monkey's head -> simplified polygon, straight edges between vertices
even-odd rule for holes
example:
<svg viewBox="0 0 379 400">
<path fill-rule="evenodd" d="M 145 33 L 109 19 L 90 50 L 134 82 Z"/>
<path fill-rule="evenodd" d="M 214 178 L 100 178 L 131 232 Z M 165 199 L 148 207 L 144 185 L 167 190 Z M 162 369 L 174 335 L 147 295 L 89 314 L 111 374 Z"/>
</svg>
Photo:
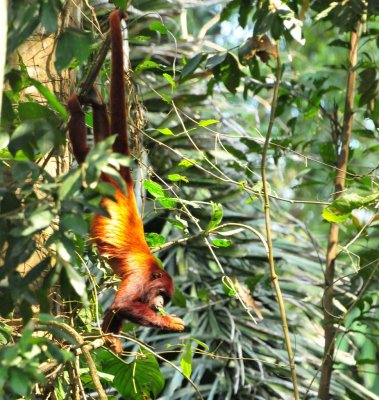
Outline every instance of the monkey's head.
<svg viewBox="0 0 379 400">
<path fill-rule="evenodd" d="M 148 304 L 150 308 L 156 311 L 157 309 L 162 308 L 172 299 L 174 291 L 174 285 L 171 276 L 157 265 L 151 269 L 150 274 L 150 279 L 146 293 L 145 304 Z"/>
</svg>

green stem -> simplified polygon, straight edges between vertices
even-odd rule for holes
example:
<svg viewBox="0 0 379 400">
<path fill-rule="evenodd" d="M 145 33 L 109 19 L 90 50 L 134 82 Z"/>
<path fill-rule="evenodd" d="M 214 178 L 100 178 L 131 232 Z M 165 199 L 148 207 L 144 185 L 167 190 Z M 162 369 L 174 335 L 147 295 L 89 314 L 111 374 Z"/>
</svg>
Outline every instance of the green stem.
<svg viewBox="0 0 379 400">
<path fill-rule="evenodd" d="M 270 200 L 268 192 L 267 177 L 266 171 L 267 155 L 273 126 L 275 117 L 281 74 L 281 68 L 278 45 L 277 47 L 277 67 L 272 104 L 269 123 L 263 149 L 261 165 L 261 171 L 263 188 L 264 202 L 265 222 L 268 250 L 268 256 L 271 279 L 275 290 L 280 312 L 285 343 L 287 351 L 293 387 L 294 399 L 299 400 L 299 395 L 297 381 L 296 371 L 287 322 L 286 312 L 282 294 L 275 268 L 275 264 L 273 254 L 273 249 L 270 222 Z"/>
</svg>

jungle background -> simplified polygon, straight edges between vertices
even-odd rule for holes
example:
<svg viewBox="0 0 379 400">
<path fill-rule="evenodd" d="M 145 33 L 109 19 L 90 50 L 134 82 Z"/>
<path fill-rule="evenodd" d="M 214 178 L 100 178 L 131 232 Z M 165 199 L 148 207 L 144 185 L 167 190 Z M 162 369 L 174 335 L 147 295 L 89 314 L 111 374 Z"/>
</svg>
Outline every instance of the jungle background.
<svg viewBox="0 0 379 400">
<path fill-rule="evenodd" d="M 82 399 L 86 398 L 115 399 L 379 399 L 378 231 L 379 105 L 378 90 L 379 4 L 375 1 L 348 0 L 344 1 L 192 0 L 73 1 L 0 1 L 2 22 L 0 68 L 2 95 L 0 141 L 0 399 Z M 81 167 L 74 163 L 66 131 L 68 116 L 65 104 L 69 95 L 82 89 L 107 42 L 107 16 L 116 6 L 126 9 L 129 17 L 124 29 L 127 86 L 136 191 L 149 245 L 175 281 L 175 297 L 166 310 L 183 318 L 187 327 L 184 333 L 167 333 L 126 323 L 123 329 L 124 354 L 117 356 L 104 347 L 100 327 L 103 312 L 111 303 L 118 281 L 90 243 L 87 230 L 93 213 L 100 211 L 100 196 L 109 194 L 106 186 L 98 182 L 101 171 L 114 161 L 110 141 L 95 146 Z M 109 51 L 95 81 L 106 102 L 109 98 Z M 92 112 L 87 110 L 86 123 L 92 127 Z"/>
</svg>

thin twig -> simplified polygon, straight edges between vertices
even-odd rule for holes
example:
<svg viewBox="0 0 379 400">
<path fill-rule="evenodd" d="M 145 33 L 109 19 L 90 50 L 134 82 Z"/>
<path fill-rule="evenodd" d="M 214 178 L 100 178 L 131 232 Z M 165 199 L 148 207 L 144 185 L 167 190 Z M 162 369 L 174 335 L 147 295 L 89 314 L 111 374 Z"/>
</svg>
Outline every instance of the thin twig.
<svg viewBox="0 0 379 400">
<path fill-rule="evenodd" d="M 338 168 L 334 165 L 326 163 L 320 160 L 314 158 L 310 156 L 305 155 L 297 151 L 290 148 L 274 142 L 270 141 L 269 145 L 271 146 L 292 154 L 298 156 L 303 159 L 306 164 L 309 161 L 325 166 L 333 170 L 338 170 Z M 234 138 L 239 139 L 241 138 L 247 141 L 253 141 L 263 145 L 265 138 L 253 137 L 249 135 L 233 134 L 235 133 L 228 134 L 216 131 L 212 126 L 201 127 L 201 128 L 216 135 L 217 136 L 225 138 Z M 180 113 L 184 115 L 188 120 L 198 125 L 199 125 L 199 121 L 198 121 L 182 110 L 179 109 Z M 370 175 L 371 171 L 369 173 L 364 175 L 360 175 L 355 173 L 347 172 L 347 173 L 351 178 L 355 178 L 363 176 Z M 259 130 L 256 128 L 254 129 L 260 134 Z"/>
<path fill-rule="evenodd" d="M 267 176 L 266 171 L 267 156 L 273 124 L 274 124 L 277 101 L 281 76 L 281 68 L 278 45 L 276 45 L 277 56 L 276 71 L 276 78 L 270 115 L 270 119 L 263 148 L 261 166 L 264 203 L 265 221 L 268 249 L 268 255 L 271 279 L 272 279 L 281 316 L 284 338 L 287 350 L 292 380 L 294 397 L 295 400 L 299 400 L 299 395 L 297 383 L 296 371 L 287 322 L 286 312 L 277 273 L 276 274 L 273 252 L 273 247 L 271 234 L 270 217 L 270 200 L 268 192 Z"/>
<path fill-rule="evenodd" d="M 185 242 L 191 241 L 199 238 L 206 234 L 217 233 L 221 229 L 234 226 L 239 227 L 243 229 L 249 230 L 253 233 L 260 239 L 262 243 L 265 248 L 267 255 L 268 253 L 268 249 L 267 244 L 263 236 L 260 232 L 248 225 L 240 223 L 236 223 L 230 222 L 232 223 L 226 223 L 218 226 L 208 231 L 201 231 L 200 233 L 186 237 L 180 238 L 163 244 L 163 245 L 155 247 L 151 250 L 153 253 L 172 246 Z"/>
<path fill-rule="evenodd" d="M 153 137 L 146 132 L 142 130 L 137 127 L 134 128 L 143 135 L 147 137 L 152 141 L 165 148 L 171 152 L 175 154 L 180 158 L 187 161 L 192 165 L 206 174 L 222 182 L 231 184 L 237 186 L 242 189 L 249 193 L 256 195 L 261 195 L 262 193 L 256 190 L 250 186 L 234 180 L 228 176 L 224 177 L 220 176 L 205 168 L 194 160 L 187 157 L 182 153 L 178 150 L 174 149 L 165 143 Z M 332 203 L 325 201 L 302 200 L 298 200 L 283 198 L 279 196 L 271 194 L 268 194 L 269 197 L 274 199 L 292 204 L 307 204 L 324 205 L 328 206 Z"/>
</svg>

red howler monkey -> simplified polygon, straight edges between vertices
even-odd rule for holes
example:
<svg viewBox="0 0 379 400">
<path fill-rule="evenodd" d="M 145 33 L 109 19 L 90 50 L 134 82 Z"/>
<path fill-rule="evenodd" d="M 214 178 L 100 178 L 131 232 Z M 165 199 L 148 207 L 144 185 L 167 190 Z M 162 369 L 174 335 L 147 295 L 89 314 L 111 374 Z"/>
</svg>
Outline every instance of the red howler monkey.
<svg viewBox="0 0 379 400">
<path fill-rule="evenodd" d="M 126 182 L 127 193 L 123 192 L 111 178 L 103 174 L 100 179 L 113 185 L 116 189 L 114 198 L 103 198 L 101 204 L 106 210 L 109 216 L 95 215 L 92 221 L 90 232 L 92 241 L 96 243 L 99 254 L 107 259 L 115 273 L 122 279 L 110 310 L 105 315 L 102 326 L 103 332 L 119 334 L 124 319 L 143 325 L 173 331 L 184 331 L 184 323 L 179 317 L 167 315 L 163 316 L 156 313 L 157 307 L 161 307 L 172 298 L 174 289 L 173 281 L 170 275 L 159 267 L 145 240 L 142 221 L 138 213 L 133 187 L 134 185 L 129 168 L 121 167 L 119 172 Z M 111 117 L 109 122 L 106 106 L 96 88 L 92 89 L 88 95 L 79 98 L 75 93 L 69 98 L 68 107 L 71 117 L 68 125 L 69 135 L 76 160 L 80 163 L 84 161 L 89 149 L 86 138 L 85 114 L 80 104 L 89 105 L 93 108 L 93 128 L 95 143 L 100 141 L 112 134 L 117 134 L 112 151 L 130 156 L 128 144 L 124 73 L 121 25 L 121 20 L 125 15 L 115 10 L 110 16 L 111 47 L 112 57 L 110 100 Z M 117 353 L 122 351 L 121 341 L 114 337 L 108 337 L 107 344 Z"/>
</svg>

